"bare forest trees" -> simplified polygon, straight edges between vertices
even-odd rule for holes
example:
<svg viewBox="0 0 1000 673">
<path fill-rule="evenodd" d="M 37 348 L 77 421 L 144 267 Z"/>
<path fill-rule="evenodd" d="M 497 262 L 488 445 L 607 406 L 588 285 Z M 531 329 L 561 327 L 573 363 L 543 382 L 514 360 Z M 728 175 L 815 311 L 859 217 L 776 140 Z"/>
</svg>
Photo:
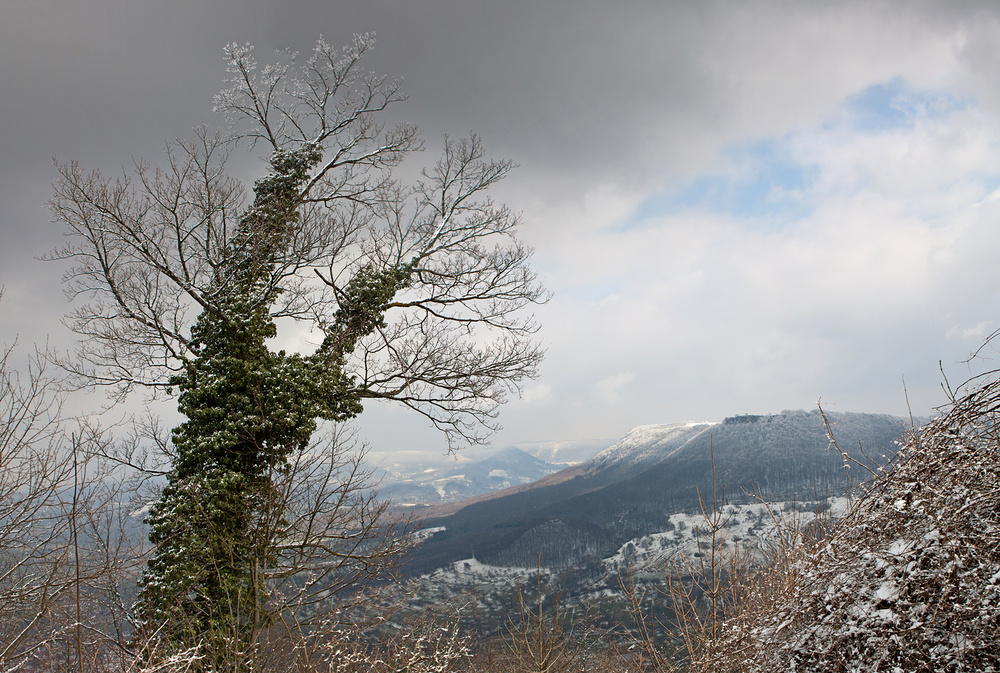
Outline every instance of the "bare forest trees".
<svg viewBox="0 0 1000 673">
<path fill-rule="evenodd" d="M 154 549 L 138 606 L 145 637 L 161 655 L 201 646 L 204 666 L 255 669 L 266 634 L 310 617 L 308 606 L 383 565 L 399 545 L 379 506 L 364 496 L 355 461 L 336 430 L 316 441 L 320 421 L 340 422 L 359 414 L 365 399 L 393 400 L 417 411 L 443 432 L 451 448 L 481 441 L 493 430 L 499 404 L 526 378 L 534 376 L 541 355 L 529 306 L 547 299 L 528 263 L 532 252 L 515 237 L 519 217 L 486 195 L 513 168 L 509 162 L 487 159 L 478 137 L 445 141 L 443 155 L 411 185 L 397 177 L 405 160 L 423 146 L 413 125 L 386 127 L 380 116 L 403 98 L 397 82 L 363 71 L 360 63 L 373 41 L 364 35 L 342 52 L 320 41 L 307 61 L 258 67 L 249 46 L 228 46 L 230 84 L 216 99 L 216 109 L 229 117 L 230 133 L 197 131 L 193 140 L 170 143 L 163 167 L 137 163 L 131 173 L 115 179 L 63 163 L 50 209 L 67 226 L 68 242 L 51 256 L 71 263 L 66 287 L 79 302 L 70 322 L 82 339 L 75 355 L 62 363 L 85 384 L 100 384 L 120 399 L 138 387 L 177 394 L 184 421 L 164 444 L 172 459 L 167 484 L 148 517 Z M 227 172 L 227 163 L 244 147 L 268 154 L 268 172 L 249 191 Z M 296 354 L 272 350 L 268 341 L 285 325 L 304 325 L 316 340 Z"/>
<path fill-rule="evenodd" d="M 128 588 L 136 583 L 142 551 L 129 516 L 131 504 L 124 475 L 109 473 L 113 467 L 94 458 L 102 450 L 108 450 L 109 436 L 95 428 L 63 418 L 56 380 L 47 369 L 44 357 L 34 356 L 18 368 L 12 346 L 0 353 L 0 669 L 11 670 L 41 665 L 53 669 L 64 667 L 83 670 L 84 660 L 120 655 L 131 630 L 127 615 L 132 598 Z"/>
<path fill-rule="evenodd" d="M 72 589 L 66 547 L 63 543 L 69 528 L 62 518 L 62 490 L 72 485 L 73 465 L 61 459 L 57 401 L 44 370 L 36 361 L 21 378 L 11 366 L 12 348 L 7 348 L 0 359 L 0 663 L 17 662 L 51 641 L 51 634 L 43 635 L 46 620 L 54 607 Z"/>
</svg>

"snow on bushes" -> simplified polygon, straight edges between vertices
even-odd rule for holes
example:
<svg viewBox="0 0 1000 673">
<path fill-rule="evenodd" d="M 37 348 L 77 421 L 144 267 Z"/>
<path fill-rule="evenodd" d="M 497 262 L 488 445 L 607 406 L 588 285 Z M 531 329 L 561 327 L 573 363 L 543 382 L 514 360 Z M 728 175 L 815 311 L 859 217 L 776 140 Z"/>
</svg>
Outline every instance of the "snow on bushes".
<svg viewBox="0 0 1000 673">
<path fill-rule="evenodd" d="M 732 645 L 749 655 L 746 670 L 830 672 L 998 671 L 1000 658 L 1000 382 L 981 381 L 953 403 L 951 410 L 909 436 L 893 464 L 883 468 L 828 538 L 816 543 L 787 571 L 796 579 L 769 615 L 761 615 L 750 633 L 732 634 Z"/>
</svg>

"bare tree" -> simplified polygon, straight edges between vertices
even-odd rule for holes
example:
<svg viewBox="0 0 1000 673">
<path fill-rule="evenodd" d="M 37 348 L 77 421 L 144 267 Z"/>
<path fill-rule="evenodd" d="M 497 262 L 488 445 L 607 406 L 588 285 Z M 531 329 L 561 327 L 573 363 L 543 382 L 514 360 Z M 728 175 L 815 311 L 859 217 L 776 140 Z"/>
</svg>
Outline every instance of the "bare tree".
<svg viewBox="0 0 1000 673">
<path fill-rule="evenodd" d="M 308 60 L 258 68 L 249 46 L 229 45 L 230 86 L 217 96 L 216 109 L 229 116 L 232 132 L 224 135 L 198 129 L 193 140 L 168 144 L 165 165 L 155 168 L 141 162 L 116 179 L 61 163 L 50 209 L 68 228 L 69 242 L 51 255 L 74 264 L 66 278 L 68 293 L 82 302 L 71 316 L 71 326 L 82 338 L 75 358 L 63 362 L 87 382 L 104 384 L 120 396 L 137 387 L 170 388 L 170 378 L 194 357 L 190 330 L 196 316 L 203 311 L 222 313 L 220 277 L 234 257 L 250 253 L 251 240 L 234 244 L 247 209 L 246 188 L 227 174 L 227 163 L 240 142 L 266 147 L 272 158 L 309 148 L 320 153 L 293 198 L 296 222 L 272 257 L 265 284 L 279 293 L 269 315 L 303 323 L 328 338 L 346 299 L 345 288 L 364 270 L 377 272 L 408 265 L 407 286 L 386 305 L 386 322 L 353 345 L 346 362 L 354 390 L 363 398 L 395 400 L 421 413 L 446 434 L 453 447 L 482 440 L 494 426 L 497 408 L 522 380 L 534 376 L 542 354 L 532 336 L 538 327 L 526 308 L 547 298 L 528 264 L 532 251 L 514 236 L 520 220 L 508 207 L 494 203 L 485 193 L 512 170 L 512 163 L 487 159 L 480 138 L 445 139 L 443 156 L 412 185 L 403 185 L 393 173 L 403 160 L 422 147 L 415 127 L 403 124 L 387 130 L 378 115 L 404 98 L 397 82 L 362 71 L 360 61 L 373 45 L 371 36 L 361 36 L 341 53 L 320 40 Z"/>
<path fill-rule="evenodd" d="M 69 295 L 82 300 L 70 320 L 82 340 L 75 355 L 60 361 L 83 384 L 106 385 L 116 400 L 139 388 L 179 393 L 179 409 L 187 418 L 162 445 L 172 454 L 166 485 L 148 518 L 155 547 L 138 606 L 143 628 L 175 640 L 175 651 L 205 642 L 214 660 L 198 665 L 254 669 L 261 638 L 273 625 L 307 619 L 315 605 L 381 568 L 400 547 L 397 529 L 383 520 L 384 510 L 364 491 L 356 463 L 336 440 L 318 453 L 312 438 L 320 420 L 341 422 L 361 412 L 363 399 L 394 400 L 422 414 L 446 436 L 450 448 L 483 441 L 495 427 L 499 404 L 537 369 L 542 353 L 533 336 L 538 327 L 527 308 L 548 298 L 528 264 L 532 252 L 514 235 L 520 219 L 485 193 L 512 170 L 511 162 L 487 159 L 479 138 L 445 139 L 442 157 L 409 186 L 397 177 L 405 158 L 423 147 L 412 125 L 386 128 L 379 115 L 403 99 L 398 83 L 363 71 L 359 64 L 373 40 L 363 35 L 341 53 L 320 40 L 309 59 L 259 68 L 248 46 L 229 45 L 230 84 L 216 99 L 216 108 L 230 117 L 230 134 L 197 130 L 194 140 L 170 143 L 162 168 L 141 163 L 114 180 L 71 164 L 61 164 L 50 209 L 68 227 L 69 241 L 51 257 L 73 263 L 66 279 Z M 242 146 L 267 149 L 269 172 L 253 184 L 253 202 L 226 168 L 232 154 Z M 304 324 L 320 338 L 300 353 L 274 352 L 267 343 L 285 321 Z"/>
<path fill-rule="evenodd" d="M 560 614 L 559 593 L 554 591 L 550 606 L 545 606 L 540 567 L 536 575 L 536 606 L 530 604 L 519 582 L 517 588 L 517 612 L 509 619 L 502 643 L 505 655 L 505 665 L 500 669 L 516 673 L 560 673 L 585 669 L 578 644 L 574 643 L 565 624 L 565 616 Z"/>
<path fill-rule="evenodd" d="M 59 396 L 54 390 L 55 381 L 46 373 L 42 359 L 35 359 L 20 377 L 9 368 L 10 349 L 0 361 L 0 621 L 0 664 L 5 670 L 34 664 L 53 669 L 93 670 L 95 664 L 130 660 L 126 645 L 132 633 L 131 604 L 145 558 L 145 545 L 130 513 L 134 504 L 130 484 L 120 469 L 95 458 L 99 446 L 105 447 L 110 441 L 106 432 L 80 422 L 72 433 L 59 412 Z"/>
<path fill-rule="evenodd" d="M 53 393 L 52 379 L 46 373 L 43 361 L 37 358 L 30 363 L 22 377 L 13 366 L 11 346 L 0 355 L 0 664 L 6 667 L 23 660 L 48 643 L 51 635 L 45 627 L 53 607 L 73 586 L 67 572 L 69 565 L 68 549 L 65 542 L 69 526 L 59 506 L 63 489 L 72 485 L 72 466 L 62 456 L 59 417 L 59 397 Z"/>
</svg>

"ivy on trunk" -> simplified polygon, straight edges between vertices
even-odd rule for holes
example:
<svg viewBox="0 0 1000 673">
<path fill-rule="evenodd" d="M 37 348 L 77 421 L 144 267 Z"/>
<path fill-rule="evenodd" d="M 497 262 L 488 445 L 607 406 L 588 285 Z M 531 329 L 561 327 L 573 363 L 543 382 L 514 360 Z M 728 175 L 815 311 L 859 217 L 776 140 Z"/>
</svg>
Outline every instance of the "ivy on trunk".
<svg viewBox="0 0 1000 673">
<path fill-rule="evenodd" d="M 276 562 L 273 522 L 281 517 L 272 477 L 286 469 L 291 453 L 306 450 L 319 420 L 343 421 L 362 412 L 360 393 L 342 367 L 345 356 L 353 351 L 357 340 L 384 323 L 383 315 L 394 295 L 408 285 L 410 270 L 404 265 L 377 272 L 364 268 L 341 292 L 341 307 L 319 350 L 307 356 L 269 350 L 267 340 L 277 335 L 270 308 L 281 291 L 268 283 L 273 265 L 285 250 L 296 223 L 300 189 L 320 154 L 309 146 L 297 152 L 279 152 L 271 159 L 272 174 L 255 184 L 255 205 L 243 219 L 224 266 L 218 270 L 213 309 L 202 312 L 191 332 L 193 358 L 171 382 L 179 390 L 179 411 L 188 419 L 173 430 L 172 441 L 176 452 L 168 482 L 148 518 L 155 552 L 143 580 L 138 612 L 147 629 L 161 629 L 167 640 L 180 649 L 201 645 L 216 663 L 237 660 L 254 646 L 257 634 L 272 621 L 265 575 Z"/>
</svg>

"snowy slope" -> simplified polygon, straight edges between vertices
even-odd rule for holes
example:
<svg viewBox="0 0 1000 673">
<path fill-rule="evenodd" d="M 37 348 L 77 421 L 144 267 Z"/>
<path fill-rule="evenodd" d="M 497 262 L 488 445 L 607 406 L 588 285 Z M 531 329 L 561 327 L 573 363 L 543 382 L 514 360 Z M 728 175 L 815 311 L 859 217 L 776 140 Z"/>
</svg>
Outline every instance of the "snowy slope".
<svg viewBox="0 0 1000 673">
<path fill-rule="evenodd" d="M 596 474 L 610 470 L 633 473 L 643 468 L 667 459 L 675 452 L 681 449 L 694 438 L 704 433 L 717 424 L 704 422 L 699 423 L 665 424 L 653 424 L 636 427 L 614 444 L 594 457 L 587 466 L 586 474 Z"/>
</svg>

